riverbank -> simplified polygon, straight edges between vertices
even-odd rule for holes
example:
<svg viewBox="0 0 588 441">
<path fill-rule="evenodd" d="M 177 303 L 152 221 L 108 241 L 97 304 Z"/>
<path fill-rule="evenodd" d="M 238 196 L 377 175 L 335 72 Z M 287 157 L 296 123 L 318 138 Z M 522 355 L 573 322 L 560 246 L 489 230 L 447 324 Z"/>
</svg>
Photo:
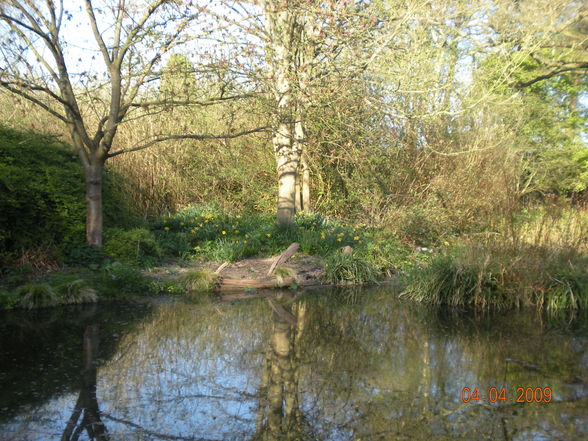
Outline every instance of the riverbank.
<svg viewBox="0 0 588 441">
<path fill-rule="evenodd" d="M 279 228 L 271 215 L 255 213 L 230 214 L 210 207 L 188 207 L 175 214 L 160 217 L 133 229 L 114 228 L 107 230 L 103 250 L 91 249 L 81 254 L 76 265 L 57 265 L 38 269 L 25 262 L 4 272 L 0 286 L 0 308 L 32 308 L 151 295 L 185 295 L 193 299 L 210 298 L 217 292 L 250 293 L 259 289 L 278 287 L 296 289 L 306 286 L 368 284 L 396 278 L 406 287 L 403 296 L 420 302 L 481 310 L 506 309 L 528 306 L 551 311 L 588 309 L 588 254 L 586 247 L 587 216 L 582 211 L 547 224 L 543 216 L 523 219 L 511 235 L 492 230 L 481 234 L 451 238 L 425 247 L 399 239 L 388 230 L 353 224 L 312 213 L 298 212 L 293 226 Z"/>
</svg>

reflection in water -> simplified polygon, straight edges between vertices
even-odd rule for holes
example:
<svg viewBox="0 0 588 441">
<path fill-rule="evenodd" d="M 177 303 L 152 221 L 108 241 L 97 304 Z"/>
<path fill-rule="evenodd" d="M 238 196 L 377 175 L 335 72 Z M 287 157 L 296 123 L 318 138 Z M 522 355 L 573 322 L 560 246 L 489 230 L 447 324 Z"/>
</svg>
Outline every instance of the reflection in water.
<svg viewBox="0 0 588 441">
<path fill-rule="evenodd" d="M 445 314 L 397 301 L 388 288 L 377 288 L 346 297 L 355 302 L 341 302 L 342 292 L 328 292 L 227 304 L 189 305 L 177 303 L 159 304 L 139 324 L 122 332 L 101 321 L 100 362 L 97 366 L 98 327 L 91 325 L 84 330 L 84 359 L 82 387 L 70 393 L 71 387 L 19 407 L 18 395 L 12 392 L 11 416 L 0 417 L 0 439 L 41 440 L 107 439 L 114 440 L 463 440 L 588 440 L 588 324 L 585 317 L 563 324 L 545 321 L 533 312 L 516 311 L 507 314 L 473 317 L 468 314 Z M 551 403 L 515 404 L 517 387 L 551 387 L 554 399 Z M 460 395 L 463 387 L 476 388 L 486 398 L 491 387 L 506 388 L 507 400 L 491 403 L 486 400 L 464 403 Z M 44 366 L 47 377 L 72 375 L 64 366 Z M 12 359 L 20 348 L 15 347 L 1 354 Z M 117 343 L 104 353 L 104 340 Z M 27 389 L 26 379 L 18 387 Z M 0 406 L 8 406 L 0 397 Z"/>
<path fill-rule="evenodd" d="M 264 440 L 291 439 L 298 439 L 302 437 L 302 416 L 298 403 L 298 383 L 299 377 L 300 343 L 304 328 L 305 303 L 301 302 L 285 307 L 269 298 L 268 302 L 272 309 L 274 318 L 269 347 L 266 352 L 265 363 L 259 388 L 259 408 L 256 423 L 256 439 Z"/>
<path fill-rule="evenodd" d="M 85 328 L 83 339 L 83 361 L 84 365 L 81 375 L 81 385 L 79 395 L 73 411 L 61 438 L 62 441 L 73 441 L 78 440 L 82 431 L 86 431 L 89 439 L 100 441 L 108 441 L 109 439 L 106 429 L 101 419 L 97 398 L 96 390 L 97 380 L 97 365 L 99 338 L 99 330 L 97 325 L 90 325 Z"/>
</svg>

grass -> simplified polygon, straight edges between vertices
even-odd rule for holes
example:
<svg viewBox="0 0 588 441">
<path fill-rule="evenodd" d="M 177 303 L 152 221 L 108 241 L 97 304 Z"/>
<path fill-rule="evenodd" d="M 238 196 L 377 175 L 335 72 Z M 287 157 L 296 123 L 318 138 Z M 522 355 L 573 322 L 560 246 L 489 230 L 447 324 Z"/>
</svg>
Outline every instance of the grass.
<svg viewBox="0 0 588 441">
<path fill-rule="evenodd" d="M 54 306 L 58 304 L 58 299 L 56 294 L 52 287 L 47 284 L 39 283 L 30 283 L 32 284 L 21 285 L 15 292 L 15 294 L 18 299 L 17 304 L 20 308 L 31 309 L 42 308 Z"/>
<path fill-rule="evenodd" d="M 186 289 L 189 293 L 210 292 L 213 290 L 219 275 L 211 271 L 205 270 L 201 270 L 199 271 L 190 271 L 186 273 L 183 277 L 183 283 Z"/>
<path fill-rule="evenodd" d="M 328 282 L 336 284 L 355 284 L 372 283 L 377 281 L 379 274 L 376 268 L 366 259 L 357 253 L 346 254 L 341 252 L 336 252 L 329 256 L 326 261 L 325 272 L 325 277 Z"/>
<path fill-rule="evenodd" d="M 98 298 L 97 291 L 93 288 L 89 287 L 86 281 L 82 279 L 76 279 L 60 285 L 57 288 L 58 297 L 61 304 L 75 304 L 92 303 L 97 302 Z"/>
<path fill-rule="evenodd" d="M 295 277 L 295 273 L 291 268 L 285 267 L 277 267 L 275 270 L 275 276 L 278 286 L 285 286 L 286 282 L 290 279 Z"/>
<path fill-rule="evenodd" d="M 408 273 L 405 290 L 402 296 L 421 302 L 434 304 L 485 309 L 506 309 L 532 305 L 548 311 L 586 309 L 588 305 L 588 257 L 573 250 L 521 245 L 516 248 L 506 246 L 502 243 L 481 245 L 474 243 L 467 243 L 448 250 L 436 256 L 427 264 L 421 267 L 416 267 Z"/>
</svg>

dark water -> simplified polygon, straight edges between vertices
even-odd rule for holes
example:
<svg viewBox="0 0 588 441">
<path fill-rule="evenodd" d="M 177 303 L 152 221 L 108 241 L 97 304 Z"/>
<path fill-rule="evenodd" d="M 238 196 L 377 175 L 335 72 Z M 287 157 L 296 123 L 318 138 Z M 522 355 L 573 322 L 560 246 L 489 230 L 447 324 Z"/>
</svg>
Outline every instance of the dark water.
<svg viewBox="0 0 588 441">
<path fill-rule="evenodd" d="M 0 440 L 6 440 L 348 440 L 588 440 L 588 322 L 585 318 L 549 320 L 530 310 L 476 317 L 467 313 L 435 312 L 411 303 L 397 300 L 389 287 L 341 292 L 315 292 L 270 303 L 262 299 L 236 303 L 193 305 L 180 302 L 159 302 L 151 304 L 114 304 L 31 313 L 7 312 L 0 315 Z M 480 400 L 462 401 L 464 387 L 479 391 Z M 496 386 L 496 399 L 504 387 L 504 397 L 491 404 L 487 394 Z M 516 403 L 522 387 L 523 400 L 542 402 Z"/>
</svg>

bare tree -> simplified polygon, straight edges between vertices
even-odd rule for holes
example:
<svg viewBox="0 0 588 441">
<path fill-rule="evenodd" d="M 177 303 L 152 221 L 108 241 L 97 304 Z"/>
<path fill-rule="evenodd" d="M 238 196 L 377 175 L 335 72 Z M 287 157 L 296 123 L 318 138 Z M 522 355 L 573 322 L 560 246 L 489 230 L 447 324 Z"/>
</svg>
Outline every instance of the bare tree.
<svg viewBox="0 0 588 441">
<path fill-rule="evenodd" d="M 200 14 L 191 1 L 149 0 L 144 2 L 136 0 L 79 0 L 80 10 L 74 14 L 65 8 L 63 0 L 8 0 L 0 4 L 0 28 L 2 39 L 0 82 L 1 87 L 36 104 L 60 120 L 67 128 L 84 169 L 87 201 L 86 238 L 88 245 L 101 246 L 103 229 L 102 184 L 105 163 L 108 158 L 130 151 L 137 151 L 165 140 L 185 138 L 202 139 L 224 137 L 220 135 L 168 134 L 155 137 L 135 147 L 113 151 L 114 141 L 121 124 L 137 116 L 133 112 L 147 107 L 152 108 L 166 103 L 144 99 L 146 89 L 160 77 L 157 70 L 165 54 L 190 40 L 188 31 Z M 91 66 L 80 66 L 81 58 L 75 55 L 76 50 L 71 40 L 77 37 L 81 30 L 92 35 L 93 43 L 84 50 L 94 50 L 98 54 L 92 57 Z M 74 22 L 84 16 L 86 22 L 77 24 L 81 29 L 72 29 Z M 250 131 L 228 135 L 234 137 Z"/>
</svg>

